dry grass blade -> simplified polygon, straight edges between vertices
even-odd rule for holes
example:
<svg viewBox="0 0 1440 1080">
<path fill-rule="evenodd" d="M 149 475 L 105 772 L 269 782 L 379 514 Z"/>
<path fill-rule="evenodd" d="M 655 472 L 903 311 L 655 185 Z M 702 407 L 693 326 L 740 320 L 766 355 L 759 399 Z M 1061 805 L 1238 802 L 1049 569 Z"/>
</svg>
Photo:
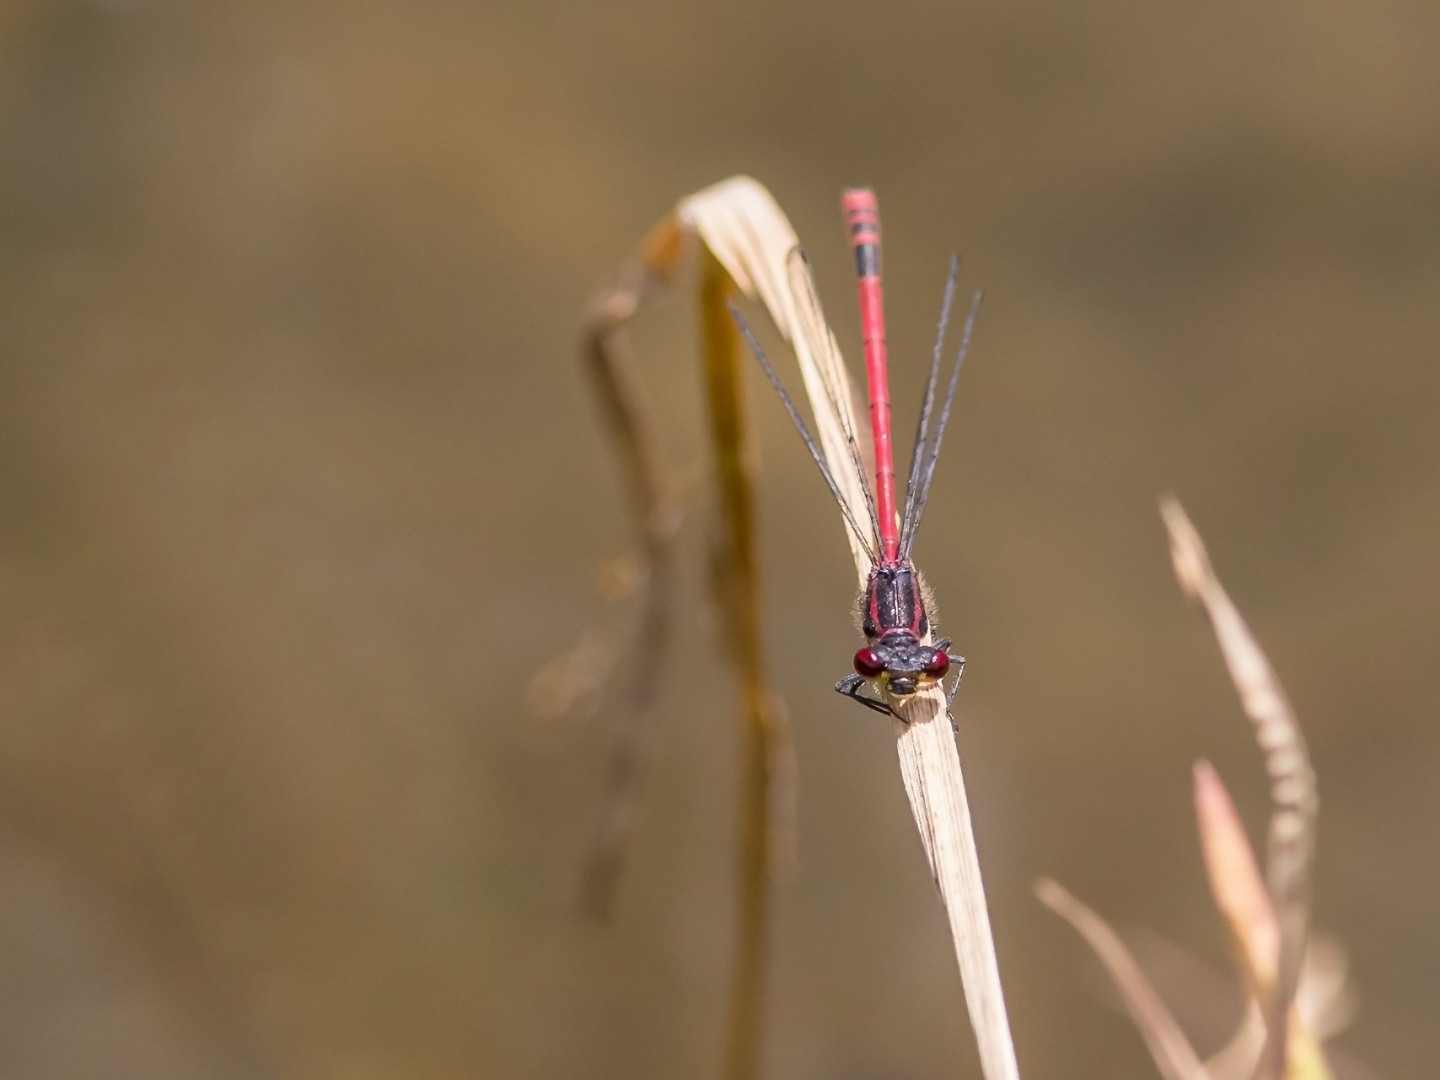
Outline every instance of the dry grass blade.
<svg viewBox="0 0 1440 1080">
<path fill-rule="evenodd" d="M 1006 1011 L 960 763 L 941 690 L 936 687 L 916 695 L 902 710 L 908 723 L 896 723 L 897 747 L 903 782 L 930 866 L 947 912 L 967 1002 L 986 1080 L 1018 1080 L 1019 1073 Z M 806 294 L 808 276 L 797 282 L 790 253 L 798 245 L 793 230 L 767 192 L 752 180 L 736 177 L 682 202 L 679 216 L 692 225 L 746 296 L 762 300 L 780 332 L 796 352 L 825 458 L 856 521 L 869 520 L 861 478 L 846 433 L 856 429 L 853 392 L 831 329 L 824 325 L 818 302 Z M 862 587 L 870 566 L 860 541 L 846 528 Z"/>
<path fill-rule="evenodd" d="M 1257 1002 L 1252 997 L 1247 1004 L 1245 1015 L 1240 1026 L 1225 1045 L 1206 1060 L 1205 1065 L 1213 1080 L 1250 1080 L 1253 1076 L 1264 1051 L 1267 1035 L 1267 1025 Z"/>
<path fill-rule="evenodd" d="M 1010 1031 L 961 764 L 942 688 L 936 685 L 914 695 L 905 704 L 893 703 L 904 719 L 894 722 L 902 780 L 929 864 L 947 914 L 967 1004 L 986 1080 L 1018 1080 L 1019 1072 Z"/>
<path fill-rule="evenodd" d="M 745 428 L 742 362 L 736 327 L 727 307 L 733 285 L 720 263 L 708 251 L 702 254 L 700 304 L 707 390 L 724 526 L 715 557 L 715 590 L 725 622 L 728 651 L 740 674 L 744 717 L 740 795 L 740 861 L 738 881 L 736 970 L 732 984 L 726 1076 L 742 1080 L 757 1074 L 763 1010 L 764 965 L 768 934 L 768 878 L 772 862 L 772 801 L 777 785 L 777 765 L 790 757 L 781 713 L 775 708 L 770 694 L 762 638 L 757 528 L 755 523 L 753 463 Z"/>
<path fill-rule="evenodd" d="M 868 523 L 868 531 L 864 536 L 850 535 L 852 549 L 858 566 L 861 561 L 860 550 L 868 544 L 872 553 L 876 550 L 878 517 L 871 490 L 859 482 L 859 474 L 874 475 L 873 446 L 870 441 L 858 437 L 855 423 L 857 390 L 854 386 L 827 321 L 809 261 L 798 245 L 788 254 L 786 263 L 788 292 L 797 314 L 797 340 L 807 347 L 811 362 L 801 361 L 807 392 L 816 412 L 835 422 L 821 424 L 821 437 L 827 448 L 827 461 L 843 452 L 851 468 L 838 480 L 849 507 L 856 508 L 863 502 L 867 516 L 852 515 L 856 521 Z M 832 447 L 836 440 L 830 436 L 836 431 L 843 437 L 844 448 Z"/>
<path fill-rule="evenodd" d="M 1201 760 L 1194 766 L 1194 801 L 1207 875 L 1216 904 L 1230 926 L 1250 991 L 1258 998 L 1267 997 L 1274 986 L 1280 937 L 1279 925 L 1257 863 L 1237 811 L 1221 779 L 1209 763 Z"/>
<path fill-rule="evenodd" d="M 645 587 L 638 647 L 650 661 L 636 670 L 629 726 L 613 751 L 602 806 L 582 877 L 581 904 L 593 914 L 602 916 L 609 912 L 631 834 L 639 796 L 651 756 L 658 719 L 656 673 L 663 670 L 671 635 L 673 594 L 673 544 L 680 515 L 649 416 L 642 403 L 626 330 L 647 290 L 672 275 L 684 251 L 684 233 L 668 218 L 649 235 L 638 256 L 624 267 L 614 284 L 597 295 L 587 318 L 583 350 L 586 367 L 620 455 L 630 489 L 632 516 L 645 565 Z"/>
<path fill-rule="evenodd" d="M 828 406 L 826 382 L 835 388 L 853 415 L 853 393 L 831 330 L 807 318 L 811 305 L 801 300 L 790 277 L 791 254 L 800 244 L 791 224 L 765 188 L 749 177 L 735 177 L 702 191 L 681 203 L 678 216 L 696 231 L 745 296 L 762 303 L 779 333 L 796 353 L 806 393 L 815 415 L 816 432 L 830 468 L 857 521 L 867 520 L 862 485 L 849 453 L 844 426 Z M 857 563 L 866 558 L 859 538 L 845 530 Z"/>
<path fill-rule="evenodd" d="M 1276 980 L 1276 966 L 1280 948 L 1280 930 L 1275 911 L 1238 813 L 1220 777 L 1206 761 L 1195 765 L 1194 794 L 1197 818 L 1208 879 L 1218 909 L 1227 920 L 1247 985 L 1255 1002 L 1270 1000 Z M 1330 1075 L 1319 1041 L 1302 1018 L 1298 1000 L 1291 1005 L 1288 1021 L 1287 1075 L 1294 1080 L 1328 1080 Z M 1229 1075 L 1248 1077 L 1259 1063 L 1263 1040 L 1257 1041 L 1247 1068 L 1232 1066 Z M 1245 1061 L 1238 1041 L 1228 1056 L 1233 1061 Z"/>
<path fill-rule="evenodd" d="M 1050 909 L 1070 923 L 1092 948 L 1113 979 L 1134 1022 L 1144 1038 L 1159 1069 L 1166 1080 L 1210 1080 L 1209 1073 L 1175 1020 L 1125 945 L 1106 921 L 1053 880 L 1043 879 L 1036 884 L 1036 894 Z"/>
<path fill-rule="evenodd" d="M 737 937 L 726 1050 L 726 1076 L 732 1080 L 750 1080 L 758 1075 L 762 1026 L 764 973 L 769 924 L 768 877 L 775 858 L 775 808 L 791 801 L 776 790 L 790 774 L 783 712 L 768 689 L 762 638 L 759 565 L 753 494 L 753 463 L 745 431 L 742 361 L 725 303 L 737 284 L 720 261 L 705 251 L 701 271 L 699 311 L 722 525 L 713 581 L 725 622 L 727 651 L 741 680 L 742 768 L 740 806 L 740 864 L 737 879 Z M 679 515 L 672 482 L 665 469 L 633 375 L 626 330 L 647 291 L 674 276 L 694 223 L 675 212 L 659 224 L 612 286 L 599 293 L 587 321 L 584 353 L 630 485 L 633 518 L 644 557 L 646 586 L 638 651 L 647 661 L 638 667 L 629 727 L 613 754 L 604 802 L 582 882 L 585 907 L 602 914 L 611 906 L 657 727 L 656 675 L 663 670 L 673 622 L 673 542 Z M 559 701 L 603 667 L 604 658 L 574 649 L 567 669 L 547 672 Z"/>
<path fill-rule="evenodd" d="M 1285 1076 L 1290 1007 L 1296 994 L 1308 931 L 1311 871 L 1318 807 L 1314 773 L 1298 722 L 1275 672 L 1213 570 L 1203 541 L 1177 501 L 1167 498 L 1161 508 L 1168 534 L 1175 573 L 1183 590 L 1204 606 L 1245 712 L 1254 725 L 1269 779 L 1272 808 L 1266 861 L 1268 889 L 1280 927 L 1273 986 L 1262 998 L 1270 1030 L 1261 1073 L 1273 1077 Z"/>
</svg>

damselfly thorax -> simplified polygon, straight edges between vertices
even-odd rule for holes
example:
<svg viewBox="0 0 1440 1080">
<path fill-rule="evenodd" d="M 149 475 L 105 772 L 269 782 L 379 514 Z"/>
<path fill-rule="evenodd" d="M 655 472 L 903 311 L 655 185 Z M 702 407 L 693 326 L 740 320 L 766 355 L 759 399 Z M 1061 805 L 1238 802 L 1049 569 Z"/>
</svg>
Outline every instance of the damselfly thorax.
<svg viewBox="0 0 1440 1080">
<path fill-rule="evenodd" d="M 918 571 L 907 562 L 873 566 L 861 599 L 861 628 L 869 644 L 856 652 L 854 659 L 856 675 L 875 681 L 892 695 L 902 698 L 916 692 L 921 686 L 941 680 L 951 666 L 946 649 L 922 643 L 929 637 L 931 629 L 927 606 L 928 592 Z"/>
<path fill-rule="evenodd" d="M 847 500 L 819 446 L 738 310 L 732 309 L 738 324 L 814 459 L 871 567 L 860 601 L 860 623 L 868 644 L 854 653 L 854 672 L 836 683 L 836 690 L 875 710 L 894 715 L 889 700 L 903 700 L 956 669 L 947 701 L 953 700 L 965 659 L 951 654 L 949 638 L 932 639 L 933 604 L 910 555 L 930 491 L 941 444 L 981 297 L 977 294 L 967 317 L 958 354 L 932 435 L 930 427 L 941 358 L 958 272 L 958 259 L 952 258 L 932 361 L 927 379 L 902 509 L 897 503 L 880 267 L 879 211 L 871 191 L 847 191 L 844 206 L 856 263 L 871 420 L 874 482 L 856 440 L 843 365 L 834 349 L 807 261 L 798 247 L 791 253 L 790 284 L 799 308 L 800 326 L 811 348 L 825 356 L 819 367 L 832 420 L 843 434 L 846 455 L 858 479 L 863 506 Z M 883 698 L 864 696 L 862 689 L 873 682 Z"/>
</svg>

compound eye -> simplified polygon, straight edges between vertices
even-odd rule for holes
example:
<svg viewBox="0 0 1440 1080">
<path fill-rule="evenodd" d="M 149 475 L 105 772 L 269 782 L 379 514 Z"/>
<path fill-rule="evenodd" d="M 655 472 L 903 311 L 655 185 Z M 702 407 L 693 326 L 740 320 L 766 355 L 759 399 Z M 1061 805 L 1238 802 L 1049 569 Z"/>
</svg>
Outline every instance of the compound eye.
<svg viewBox="0 0 1440 1080">
<path fill-rule="evenodd" d="M 948 670 L 949 662 L 947 655 L 943 652 L 937 650 L 925 664 L 924 671 L 927 675 L 937 678 L 943 677 Z"/>
<path fill-rule="evenodd" d="M 866 647 L 856 651 L 854 658 L 854 667 L 857 673 L 867 678 L 877 678 L 884 670 L 884 665 L 873 649 Z"/>
</svg>

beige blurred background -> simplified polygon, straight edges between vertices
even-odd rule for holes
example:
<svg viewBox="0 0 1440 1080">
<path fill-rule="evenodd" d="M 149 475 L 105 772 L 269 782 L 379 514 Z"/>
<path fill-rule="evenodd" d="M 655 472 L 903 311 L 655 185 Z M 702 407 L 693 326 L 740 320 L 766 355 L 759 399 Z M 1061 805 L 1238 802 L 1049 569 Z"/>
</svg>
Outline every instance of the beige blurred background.
<svg viewBox="0 0 1440 1080">
<path fill-rule="evenodd" d="M 1207 631 L 1173 586 L 1154 505 L 1161 490 L 1181 494 L 1288 686 L 1310 735 L 1323 792 L 1316 923 L 1348 944 L 1364 1011 L 1338 1046 L 1385 1077 L 1427 1076 L 1440 1056 L 1440 727 L 1440 425 L 1440 8 L 1426 0 L 1238 3 L 558 4 L 4 0 L 0 29 L 0 1076 L 27 1077 L 717 1077 L 730 942 L 736 739 L 732 695 L 702 583 L 714 502 L 702 489 L 687 504 L 683 636 L 664 682 L 667 726 L 614 927 L 601 931 L 574 916 L 575 875 L 623 702 L 612 693 L 588 723 L 544 729 L 521 714 L 525 681 L 591 614 L 596 569 L 629 542 L 617 478 L 574 349 L 585 298 L 680 195 L 742 170 L 770 185 L 808 244 L 845 349 L 857 351 L 849 261 L 836 204 L 843 185 L 874 184 L 885 214 L 892 351 L 901 430 L 911 424 L 949 250 L 989 294 L 918 552 L 968 667 L 960 726 L 1021 1065 L 1029 1079 L 1155 1075 L 1083 946 L 1030 896 L 1032 879 L 1051 873 L 1118 922 L 1187 950 L 1160 974 L 1203 1050 L 1218 1046 L 1239 1006 L 1223 993 L 1228 944 L 1205 893 L 1189 807 L 1190 762 L 1214 759 L 1259 835 L 1264 776 Z M 769 1077 L 887 1080 L 979 1076 L 955 970 L 883 725 L 830 692 L 854 648 L 848 555 L 822 483 L 757 379 L 770 654 L 795 724 L 801 875 L 777 894 L 765 1057 Z M 637 340 L 673 461 L 704 455 L 689 283 L 644 316 Z"/>
</svg>

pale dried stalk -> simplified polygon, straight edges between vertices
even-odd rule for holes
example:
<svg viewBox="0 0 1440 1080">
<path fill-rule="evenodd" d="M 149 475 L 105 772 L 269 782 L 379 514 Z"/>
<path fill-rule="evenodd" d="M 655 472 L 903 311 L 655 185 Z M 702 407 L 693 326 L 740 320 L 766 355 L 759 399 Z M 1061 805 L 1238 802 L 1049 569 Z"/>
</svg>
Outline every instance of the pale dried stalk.
<svg viewBox="0 0 1440 1080">
<path fill-rule="evenodd" d="M 1266 1046 L 1267 1025 L 1257 1002 L 1252 998 L 1247 1002 L 1245 1015 L 1240 1026 L 1227 1043 L 1207 1059 L 1205 1064 L 1213 1080 L 1251 1080 Z"/>
<path fill-rule="evenodd" d="M 1268 1002 L 1275 991 L 1277 961 L 1280 949 L 1280 926 L 1238 812 L 1219 775 L 1207 761 L 1197 762 L 1194 772 L 1194 801 L 1207 875 L 1216 905 L 1228 923 L 1244 978 L 1254 1002 Z M 1290 1005 L 1288 1024 L 1287 1076 L 1292 1080 L 1329 1080 L 1330 1075 L 1320 1043 L 1301 1014 L 1300 999 L 1309 970 L 1308 962 L 1297 985 L 1296 1000 Z M 1260 1063 L 1266 1041 L 1263 1014 L 1255 1013 L 1263 1021 L 1247 1068 L 1232 1074 L 1249 1077 Z M 1244 1061 L 1238 1041 L 1228 1056 L 1235 1061 Z"/>
<path fill-rule="evenodd" d="M 1261 1073 L 1276 1078 L 1286 1074 L 1290 1006 L 1296 994 L 1308 934 L 1311 872 L 1318 808 L 1314 773 L 1300 727 L 1277 675 L 1213 570 L 1201 537 L 1175 499 L 1164 499 L 1161 510 L 1169 536 L 1172 561 L 1181 588 L 1204 606 L 1243 708 L 1255 728 L 1257 740 L 1264 754 L 1272 806 L 1266 858 L 1268 888 L 1280 928 L 1272 987 L 1260 987 L 1269 1033 Z"/>
<path fill-rule="evenodd" d="M 1239 959 L 1251 993 L 1258 999 L 1269 995 L 1274 985 L 1280 941 L 1279 926 L 1252 849 L 1236 809 L 1220 777 L 1206 760 L 1194 765 L 1194 801 L 1207 877 L 1218 909 L 1226 919 L 1239 948 Z"/>
<path fill-rule="evenodd" d="M 903 783 L 930 867 L 946 908 L 968 1008 L 986 1080 L 1018 1080 L 1019 1072 L 1008 1021 L 958 751 L 952 734 L 941 688 L 930 687 L 899 707 L 905 722 L 896 721 L 897 748 Z M 827 404 L 825 381 L 837 390 L 857 429 L 852 390 L 830 327 L 808 324 L 787 273 L 789 255 L 798 242 L 789 222 L 766 190 L 752 179 L 737 176 L 681 202 L 679 216 L 697 232 L 746 296 L 763 302 L 781 334 L 795 349 L 825 457 L 840 489 L 860 521 L 864 519 L 861 478 L 848 451 L 843 430 Z M 855 534 L 846 529 L 863 589 L 870 563 Z"/>
<path fill-rule="evenodd" d="M 761 592 L 753 497 L 753 462 L 745 432 L 742 358 L 726 301 L 733 288 L 727 273 L 713 257 L 703 257 L 699 308 L 722 529 L 714 565 L 716 601 L 725 617 L 725 642 L 741 683 L 742 766 L 741 771 L 739 869 L 736 880 L 736 941 L 726 1046 L 726 1076 L 731 1080 L 754 1080 L 759 1071 L 769 919 L 768 876 L 775 855 L 772 808 L 789 800 L 777 796 L 789 756 L 783 716 L 768 688 L 760 614 Z M 629 725 L 613 753 L 602 811 L 582 881 L 582 898 L 590 910 L 603 913 L 611 902 L 628 843 L 657 725 L 656 673 L 662 671 L 672 623 L 672 551 L 678 514 L 673 485 L 659 455 L 649 417 L 636 390 L 626 330 L 648 290 L 671 279 L 688 245 L 688 231 L 674 213 L 653 230 L 614 282 L 598 295 L 587 318 L 584 354 L 630 481 L 633 520 L 643 546 L 646 583 L 641 654 L 649 661 L 639 669 Z M 572 651 L 568 661 L 600 671 L 594 655 Z"/>
<path fill-rule="evenodd" d="M 1119 991 L 1128 1011 L 1150 1050 L 1154 1061 L 1166 1080 L 1210 1080 L 1210 1075 L 1178 1024 L 1123 942 L 1104 919 L 1053 880 L 1041 879 L 1034 888 L 1039 899 L 1068 922 L 1089 944 L 1106 968 Z"/>
<path fill-rule="evenodd" d="M 1236 1080 L 1254 1075 L 1292 1080 L 1329 1080 L 1330 1074 L 1317 1034 L 1320 1028 L 1304 1019 L 1297 996 L 1302 965 L 1306 963 L 1310 865 L 1314 845 L 1316 806 L 1314 776 L 1299 727 L 1276 675 L 1212 570 L 1202 541 L 1174 499 L 1162 503 L 1176 573 L 1184 591 L 1204 604 L 1245 711 L 1255 725 L 1271 782 L 1272 813 L 1268 862 L 1269 888 L 1263 883 L 1249 841 L 1224 785 L 1207 762 L 1195 766 L 1195 806 L 1208 877 L 1216 904 L 1228 922 L 1253 1004 L 1245 1022 L 1227 1047 L 1203 1065 L 1121 941 L 1103 920 L 1051 881 L 1038 884 L 1040 898 L 1069 921 L 1086 938 L 1108 968 L 1161 1071 L 1170 1079 L 1206 1076 Z M 1332 960 L 1316 969 L 1315 1012 L 1344 1014 L 1343 965 Z"/>
<path fill-rule="evenodd" d="M 894 722 L 902 780 L 929 864 L 947 913 L 967 1004 L 975 1031 L 985 1080 L 1018 1080 L 1019 1073 L 1007 1015 L 961 764 L 942 690 L 937 686 L 895 705 L 905 720 Z"/>
<path fill-rule="evenodd" d="M 601 916 L 608 914 L 631 835 L 641 788 L 652 756 L 659 718 L 657 674 L 664 669 L 671 637 L 674 582 L 674 542 L 681 516 L 647 410 L 643 406 L 630 350 L 627 328 L 647 291 L 670 278 L 684 250 L 684 235 L 664 222 L 646 240 L 638 257 L 623 267 L 617 280 L 598 294 L 587 313 L 583 345 L 585 364 L 620 456 L 631 499 L 632 519 L 643 555 L 645 584 L 638 651 L 648 662 L 635 668 L 631 715 L 627 729 L 612 752 L 603 800 L 582 876 L 581 903 L 588 911 Z M 543 672 L 539 684 L 558 679 L 558 671 Z"/>
<path fill-rule="evenodd" d="M 823 380 L 828 376 L 848 409 L 854 414 L 853 388 L 844 367 L 821 371 L 821 366 L 833 364 L 840 354 L 831 329 L 807 324 L 790 283 L 788 265 L 791 252 L 800 245 L 792 226 L 769 192 L 755 180 L 741 176 L 721 182 L 682 201 L 677 211 L 680 220 L 695 231 L 748 300 L 760 300 L 783 339 L 794 349 L 808 397 L 814 408 L 817 434 L 832 472 L 850 506 L 863 506 L 861 481 L 850 462 L 843 432 L 830 419 Z M 857 565 L 865 558 L 859 539 L 846 530 Z"/>
<path fill-rule="evenodd" d="M 737 888 L 735 973 L 731 994 L 726 1076 L 733 1080 L 747 1080 L 758 1075 L 763 1024 L 764 980 L 769 934 L 768 885 L 775 854 L 772 850 L 777 764 L 790 758 L 784 722 L 768 686 L 766 655 L 762 640 L 760 570 L 754 500 L 754 456 L 746 431 L 744 376 L 747 357 L 742 356 L 738 331 L 727 307 L 733 285 L 719 262 L 706 251 L 701 258 L 700 309 L 707 392 L 709 400 L 716 475 L 724 523 L 715 552 L 713 587 L 724 621 L 728 651 L 741 678 L 743 711 L 739 826 L 740 854 Z"/>
</svg>

